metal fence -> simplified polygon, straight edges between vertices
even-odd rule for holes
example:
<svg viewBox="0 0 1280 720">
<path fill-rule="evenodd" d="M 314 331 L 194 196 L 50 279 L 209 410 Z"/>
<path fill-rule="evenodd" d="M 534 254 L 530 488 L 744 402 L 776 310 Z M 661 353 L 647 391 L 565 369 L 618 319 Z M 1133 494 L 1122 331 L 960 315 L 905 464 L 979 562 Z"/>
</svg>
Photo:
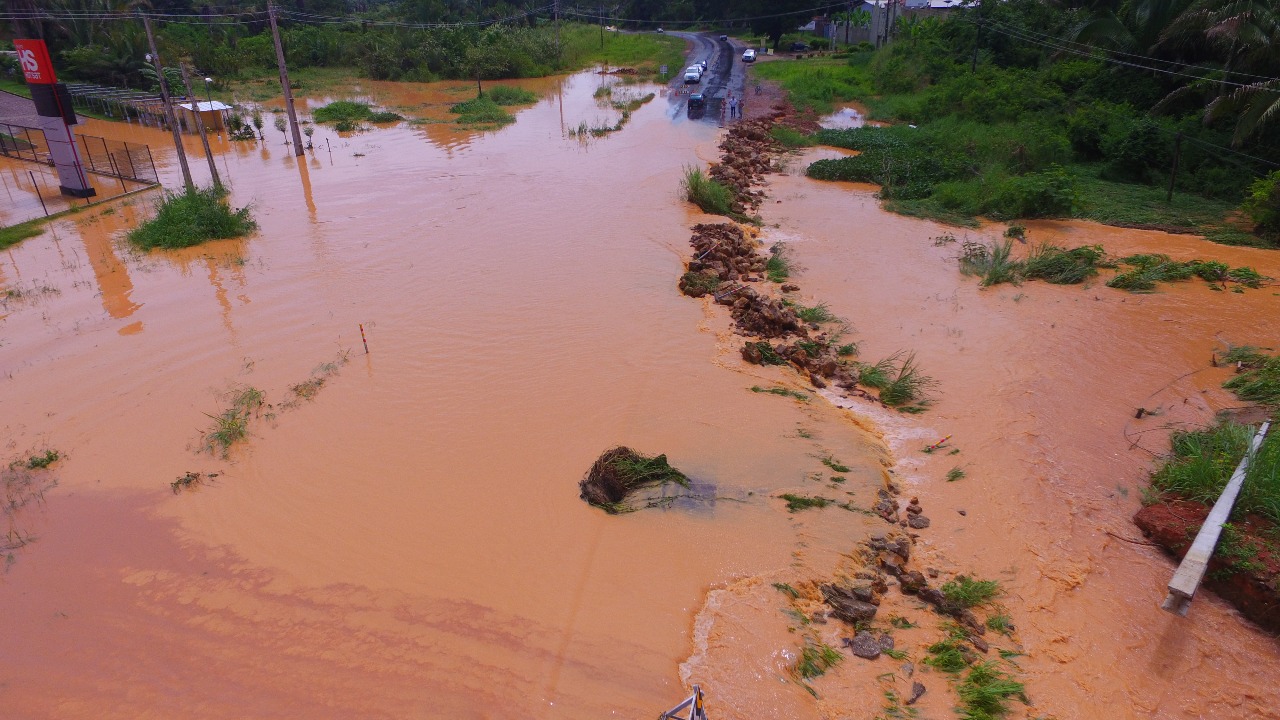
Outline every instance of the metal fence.
<svg viewBox="0 0 1280 720">
<path fill-rule="evenodd" d="M 145 145 L 105 139 L 100 137 L 79 135 L 77 138 L 86 169 L 95 173 L 150 184 L 158 184 L 159 180 L 149 148 Z"/>
<path fill-rule="evenodd" d="M 89 172 L 146 184 L 159 184 L 159 179 L 149 147 L 143 144 L 132 143 L 93 136 L 77 135 L 76 138 L 85 168 Z M 43 130 L 0 123 L 0 155 L 48 165 L 52 164 Z"/>
</svg>

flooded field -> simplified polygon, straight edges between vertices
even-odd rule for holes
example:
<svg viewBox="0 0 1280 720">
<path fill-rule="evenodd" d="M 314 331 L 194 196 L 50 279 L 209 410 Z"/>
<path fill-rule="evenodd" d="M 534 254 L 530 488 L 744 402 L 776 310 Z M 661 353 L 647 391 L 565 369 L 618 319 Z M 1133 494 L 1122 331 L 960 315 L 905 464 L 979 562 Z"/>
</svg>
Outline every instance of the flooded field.
<svg viewBox="0 0 1280 720">
<path fill-rule="evenodd" d="M 789 513 L 777 493 L 809 489 L 827 457 L 849 466 L 848 498 L 869 506 L 889 471 L 934 517 L 916 548 L 934 567 L 1000 579 L 1020 635 L 1032 717 L 1264 717 L 1280 704 L 1278 647 L 1204 594 L 1185 621 L 1157 610 L 1171 566 L 1152 548 L 1125 542 L 1145 471 L 1169 423 L 1201 422 L 1232 399 L 1216 388 L 1226 370 L 1203 369 L 1221 341 L 1265 343 L 1278 334 L 1273 289 L 1220 294 L 1190 283 L 1140 297 L 1103 287 L 1002 286 L 984 291 L 956 271 L 955 249 L 930 243 L 943 228 L 879 211 L 871 188 L 774 176 L 762 236 L 794 247 L 804 291 L 850 321 L 866 359 L 912 348 L 942 389 L 935 408 L 921 417 L 750 392 L 752 385 L 801 387 L 788 372 L 743 365 L 725 312 L 676 292 L 692 223 L 708 220 L 677 197 L 683 167 L 715 160 L 719 131 L 660 101 L 642 106 L 622 132 L 584 141 L 568 130 L 612 119 L 592 95 L 606 78 L 588 73 L 524 84 L 544 97 L 500 132 L 410 122 L 349 135 L 318 128 L 313 151 L 298 159 L 269 126 L 265 143 L 213 142 L 234 205 L 253 204 L 258 233 L 181 252 L 137 254 L 121 235 L 148 213 L 149 196 L 69 217 L 0 256 L 0 414 L 6 462 L 51 447 L 66 456 L 49 470 L 58 485 L 8 519 L 34 541 L 15 552 L 0 582 L 0 678 L 7 717 L 35 718 L 653 717 L 701 682 L 714 717 L 875 717 L 882 699 L 875 676 L 895 666 L 850 658 L 815 684 L 816 700 L 787 676 L 799 646 L 772 583 L 828 573 L 882 520 L 836 509 Z M 601 451 L 619 444 L 658 454 L 714 490 L 714 501 L 611 517 L 579 500 L 577 482 Z M 1280 277 L 1280 256 L 1167 235 L 1070 223 L 1030 224 L 1032 239 L 1212 256 Z M 268 402 L 227 457 L 202 449 L 215 415 L 249 387 Z M 429 118 L 467 86 L 365 83 L 358 93 Z M 166 187 L 180 185 L 164 132 L 89 121 L 86 133 L 150 144 Z M 944 459 L 920 454 L 918 447 L 951 433 L 962 454 Z M 939 718 L 951 712 L 937 674 L 921 708 Z M 185 491 L 170 484 L 188 472 L 218 475 Z M 197 139 L 187 138 L 193 172 L 207 174 Z M 916 657 L 925 635 L 902 634 L 903 647 Z M 949 484 L 941 476 L 958 461 L 969 477 Z M 1160 417 L 1132 420 L 1137 406 L 1164 409 Z M 295 389 L 321 376 L 313 397 Z"/>
</svg>

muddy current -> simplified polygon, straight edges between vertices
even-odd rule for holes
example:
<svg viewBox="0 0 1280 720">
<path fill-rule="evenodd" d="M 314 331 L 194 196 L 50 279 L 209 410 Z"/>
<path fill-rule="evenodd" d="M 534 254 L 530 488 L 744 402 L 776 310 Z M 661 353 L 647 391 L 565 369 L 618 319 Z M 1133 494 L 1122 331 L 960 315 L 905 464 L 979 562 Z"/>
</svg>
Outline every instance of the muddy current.
<svg viewBox="0 0 1280 720">
<path fill-rule="evenodd" d="M 865 403 L 802 401 L 749 391 L 752 386 L 804 386 L 787 372 L 744 365 L 723 309 L 677 293 L 691 224 L 707 221 L 677 196 L 683 166 L 714 161 L 720 131 L 659 100 L 643 106 L 620 133 L 583 140 L 568 130 L 614 119 L 592 96 L 606 78 L 586 74 L 525 84 L 544 96 L 499 132 L 405 123 L 350 135 L 317 128 L 314 150 L 298 159 L 268 125 L 266 142 L 213 142 L 234 205 L 253 204 L 258 233 L 181 252 L 137 254 L 121 235 L 149 213 L 150 196 L 69 217 L 0 256 L 0 415 L 6 463 L 35 449 L 58 448 L 57 485 L 10 519 L 35 540 L 14 553 L 0 582 L 0 680 L 6 718 L 652 717 L 701 683 L 713 717 L 873 717 L 880 709 L 879 667 L 851 657 L 805 692 L 787 675 L 799 646 L 772 583 L 824 574 L 881 520 L 832 510 L 789 513 L 775 494 L 809 491 L 825 457 L 849 466 L 848 497 L 868 506 L 888 475 L 931 511 L 916 550 L 939 569 L 1000 579 L 1023 646 L 1031 717 L 1265 717 L 1278 706 L 1278 647 L 1205 592 L 1185 620 L 1157 609 L 1172 566 L 1152 548 L 1127 542 L 1142 480 L 1171 425 L 1202 422 L 1231 401 L 1208 357 L 1225 341 L 1263 345 L 1279 331 L 1272 290 L 1220 294 L 1190 283 L 1137 297 L 1097 285 L 978 288 L 955 270 L 955 249 L 930 243 L 944 228 L 878 210 L 872 187 L 815 183 L 793 173 L 771 177 L 762 238 L 793 247 L 804 295 L 848 319 L 867 358 L 911 348 L 941 388 L 932 411 L 912 418 Z M 667 458 L 714 493 L 707 502 L 609 517 L 577 499 L 577 481 L 601 450 L 621 444 Z M 1185 237 L 1072 223 L 1031 223 L 1033 239 L 1218 258 L 1280 277 L 1280 258 Z M 201 448 L 214 416 L 247 386 L 261 391 L 267 403 L 226 458 Z M 389 107 L 426 107 L 463 96 L 467 86 L 363 84 L 359 92 Z M 150 144 L 167 187 L 180 184 L 164 132 L 90 120 L 86 133 Z M 943 460 L 918 450 L 948 433 L 963 453 Z M 218 475 L 177 493 L 169 483 L 191 471 Z M 927 714 L 951 713 L 941 691 L 921 703 Z M 326 382 L 303 400 L 291 390 L 319 373 Z M 188 140 L 193 173 L 207 175 L 198 141 Z M 953 484 L 941 479 L 958 457 L 969 477 Z M 1155 419 L 1132 420 L 1137 406 L 1164 409 Z"/>
</svg>

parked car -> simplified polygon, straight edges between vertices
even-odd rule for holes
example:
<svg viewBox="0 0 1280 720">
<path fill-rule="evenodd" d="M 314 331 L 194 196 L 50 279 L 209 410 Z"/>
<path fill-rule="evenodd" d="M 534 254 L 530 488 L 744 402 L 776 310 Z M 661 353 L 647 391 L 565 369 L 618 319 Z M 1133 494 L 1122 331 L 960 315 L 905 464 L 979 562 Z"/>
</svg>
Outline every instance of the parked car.
<svg viewBox="0 0 1280 720">
<path fill-rule="evenodd" d="M 703 73 L 701 66 L 695 65 L 686 69 L 684 76 L 684 82 L 687 84 L 700 82 Z"/>
<path fill-rule="evenodd" d="M 722 41 L 726 41 L 728 40 L 728 36 L 724 34 L 723 34 L 719 36 L 719 40 Z"/>
<path fill-rule="evenodd" d="M 689 96 L 686 110 L 687 116 L 691 119 L 699 119 L 705 114 L 705 96 L 701 93 L 694 93 Z"/>
<path fill-rule="evenodd" d="M 795 42 L 791 44 L 790 49 L 791 52 L 805 52 L 809 50 L 808 45 L 802 42 Z"/>
<path fill-rule="evenodd" d="M 750 63 L 755 62 L 756 58 L 756 51 L 753 49 L 748 49 L 743 52 L 742 57 L 742 61 L 745 63 Z"/>
<path fill-rule="evenodd" d="M 659 27 L 658 27 L 656 31 L 659 34 L 663 34 L 664 32 L 663 28 Z"/>
</svg>

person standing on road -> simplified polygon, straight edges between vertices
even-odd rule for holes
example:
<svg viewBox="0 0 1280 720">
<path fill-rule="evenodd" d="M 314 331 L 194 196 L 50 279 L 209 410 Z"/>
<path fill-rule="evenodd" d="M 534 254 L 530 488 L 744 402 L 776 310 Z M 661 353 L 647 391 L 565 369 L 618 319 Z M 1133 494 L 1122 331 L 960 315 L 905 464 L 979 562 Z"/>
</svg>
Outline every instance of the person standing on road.
<svg viewBox="0 0 1280 720">
<path fill-rule="evenodd" d="M 731 93 L 729 96 L 729 114 L 731 119 L 739 118 L 738 111 L 738 100 Z"/>
</svg>

